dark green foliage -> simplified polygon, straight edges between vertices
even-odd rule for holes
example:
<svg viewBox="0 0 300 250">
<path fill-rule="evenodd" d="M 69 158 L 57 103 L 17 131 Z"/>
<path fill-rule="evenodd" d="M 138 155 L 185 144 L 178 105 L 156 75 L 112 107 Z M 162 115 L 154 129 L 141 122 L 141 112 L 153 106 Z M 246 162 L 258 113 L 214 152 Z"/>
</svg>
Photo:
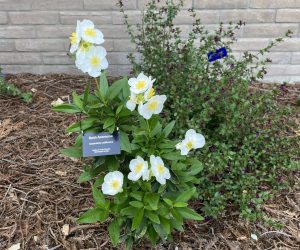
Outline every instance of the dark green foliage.
<svg viewBox="0 0 300 250">
<path fill-rule="evenodd" d="M 152 0 L 147 6 L 142 23 L 134 27 L 128 23 L 128 17 L 123 10 L 129 34 L 142 58 L 138 60 L 131 54 L 129 58 L 134 68 L 134 74 L 143 71 L 156 79 L 156 86 L 160 88 L 160 93 L 168 95 L 168 102 L 164 116 L 166 121 L 176 120 L 174 137 L 182 136 L 188 128 L 193 128 L 205 135 L 208 143 L 198 155 L 204 165 L 204 169 L 199 175 L 199 193 L 204 205 L 202 208 L 208 216 L 218 216 L 225 210 L 232 208 L 238 209 L 241 215 L 250 219 L 257 219 L 261 217 L 261 204 L 272 196 L 276 190 L 287 188 L 294 182 L 283 178 L 293 170 L 299 170 L 299 162 L 294 161 L 299 150 L 299 137 L 292 136 L 291 127 L 295 126 L 288 118 L 291 110 L 281 108 L 273 101 L 275 93 L 248 92 L 251 82 L 263 78 L 266 73 L 265 66 L 270 60 L 261 58 L 275 46 L 283 40 L 283 38 L 276 39 L 256 54 L 245 52 L 239 60 L 234 57 L 231 47 L 235 40 L 235 32 L 243 26 L 243 21 L 235 25 L 230 24 L 225 27 L 222 23 L 215 32 L 207 32 L 192 9 L 190 13 L 195 19 L 192 30 L 186 39 L 182 38 L 180 29 L 174 25 L 174 20 L 181 8 L 183 1 L 175 5 L 173 1 L 169 1 L 162 7 L 158 7 L 157 1 Z M 229 54 L 226 58 L 209 63 L 207 57 L 207 53 L 225 46 Z M 285 35 L 290 37 L 290 31 Z"/>
</svg>

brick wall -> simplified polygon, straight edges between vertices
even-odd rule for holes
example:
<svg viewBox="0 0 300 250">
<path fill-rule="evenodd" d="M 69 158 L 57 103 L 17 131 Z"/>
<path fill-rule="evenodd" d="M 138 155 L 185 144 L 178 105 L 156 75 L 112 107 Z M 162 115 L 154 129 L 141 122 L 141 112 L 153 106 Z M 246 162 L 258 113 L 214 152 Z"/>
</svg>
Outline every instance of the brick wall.
<svg viewBox="0 0 300 250">
<path fill-rule="evenodd" d="M 123 25 L 122 15 L 118 12 L 118 8 L 115 4 L 117 0 L 0 0 L 0 64 L 6 73 L 28 72 L 42 74 L 51 72 L 60 73 L 60 72 L 78 74 L 73 62 L 66 54 L 69 44 L 68 37 L 75 28 L 76 20 L 87 18 L 93 20 L 98 27 L 103 31 L 106 41 L 104 46 L 108 50 L 109 70 L 111 75 L 120 75 L 128 73 L 130 66 L 126 57 L 128 51 L 134 51 L 134 47 L 129 41 Z M 282 35 L 288 28 L 294 32 L 293 38 L 274 49 L 270 55 L 274 62 L 269 67 L 268 81 L 284 81 L 295 82 L 300 81 L 300 0 L 185 0 L 185 9 L 176 21 L 187 33 L 190 29 L 189 24 L 191 20 L 187 14 L 187 9 L 194 6 L 208 29 L 213 29 L 220 22 L 238 21 L 242 19 L 247 22 L 246 26 L 239 34 L 239 41 L 233 46 L 238 56 L 243 50 L 255 51 L 268 43 L 269 39 Z M 139 22 L 140 12 L 148 0 L 124 0 L 125 5 L 132 22 Z"/>
</svg>

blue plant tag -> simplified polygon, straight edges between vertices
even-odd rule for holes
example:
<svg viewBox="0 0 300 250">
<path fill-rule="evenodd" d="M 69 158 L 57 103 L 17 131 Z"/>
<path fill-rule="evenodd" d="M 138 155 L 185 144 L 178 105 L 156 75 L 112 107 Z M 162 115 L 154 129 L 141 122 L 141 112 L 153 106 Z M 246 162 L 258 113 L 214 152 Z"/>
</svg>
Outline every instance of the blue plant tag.
<svg viewBox="0 0 300 250">
<path fill-rule="evenodd" d="M 83 134 L 83 138 L 82 142 L 83 148 L 83 157 L 105 156 L 108 155 L 117 155 L 121 153 L 121 149 L 120 145 L 119 134 L 120 133 L 116 132 L 112 134 L 106 132 L 98 133 L 92 133 L 88 132 Z"/>
<path fill-rule="evenodd" d="M 217 52 L 214 52 L 212 51 L 208 53 L 208 58 L 209 62 L 212 62 L 225 57 L 227 56 L 227 51 L 225 47 L 224 47 L 222 48 L 221 48 L 217 50 L 215 51 Z"/>
</svg>

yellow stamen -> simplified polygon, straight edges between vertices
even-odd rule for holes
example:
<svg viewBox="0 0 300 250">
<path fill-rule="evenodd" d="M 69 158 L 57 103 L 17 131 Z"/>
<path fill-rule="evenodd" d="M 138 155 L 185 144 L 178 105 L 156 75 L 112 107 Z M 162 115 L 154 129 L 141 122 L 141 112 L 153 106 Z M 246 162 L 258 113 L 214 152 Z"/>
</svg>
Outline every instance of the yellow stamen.
<svg viewBox="0 0 300 250">
<path fill-rule="evenodd" d="M 85 30 L 85 34 L 90 37 L 95 37 L 96 35 L 96 31 L 92 28 L 88 28 Z"/>
<path fill-rule="evenodd" d="M 187 150 L 191 150 L 194 146 L 192 141 L 189 141 L 186 145 L 186 147 L 189 149 Z"/>
<path fill-rule="evenodd" d="M 80 50 L 84 52 L 88 52 L 91 46 L 91 43 L 87 42 L 81 42 L 80 45 Z"/>
<path fill-rule="evenodd" d="M 144 103 L 144 95 L 142 94 L 140 94 L 136 96 L 136 101 L 138 104 L 143 103 Z"/>
<path fill-rule="evenodd" d="M 164 172 L 164 166 L 162 164 L 158 164 L 157 167 L 158 172 L 159 174 L 163 174 Z"/>
<path fill-rule="evenodd" d="M 77 43 L 77 34 L 74 32 L 72 33 L 70 38 L 71 42 L 72 45 Z"/>
<path fill-rule="evenodd" d="M 138 90 L 142 90 L 144 87 L 145 89 L 146 83 L 145 81 L 138 81 L 136 85 L 136 87 Z"/>
<path fill-rule="evenodd" d="M 144 164 L 143 166 L 143 163 L 138 163 L 134 168 L 134 172 L 136 173 L 140 173 L 143 168 Z"/>
<path fill-rule="evenodd" d="M 151 101 L 148 105 L 149 110 L 154 111 L 157 109 L 158 105 L 158 101 Z"/>
<path fill-rule="evenodd" d="M 119 189 L 120 188 L 120 184 L 118 180 L 113 180 L 111 183 L 111 188 L 115 189 Z"/>
<path fill-rule="evenodd" d="M 100 62 L 101 62 L 100 58 L 96 56 L 93 56 L 90 60 L 91 65 L 94 67 L 99 67 L 100 66 Z"/>
</svg>

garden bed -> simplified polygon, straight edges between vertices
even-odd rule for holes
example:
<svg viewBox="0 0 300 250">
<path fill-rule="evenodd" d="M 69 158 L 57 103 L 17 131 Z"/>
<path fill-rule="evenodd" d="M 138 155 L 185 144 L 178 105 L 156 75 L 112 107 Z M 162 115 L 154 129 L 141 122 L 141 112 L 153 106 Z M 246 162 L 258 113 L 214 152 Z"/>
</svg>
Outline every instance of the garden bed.
<svg viewBox="0 0 300 250">
<path fill-rule="evenodd" d="M 106 225 L 77 225 L 76 220 L 79 214 L 94 206 L 89 185 L 80 185 L 75 182 L 82 168 L 82 163 L 63 156 L 59 153 L 59 149 L 72 143 L 73 137 L 66 135 L 64 129 L 77 117 L 51 112 L 51 102 L 61 97 L 66 103 L 72 90 L 82 91 L 88 78 L 63 75 L 54 75 L 38 76 L 25 74 L 13 76 L 7 76 L 7 81 L 27 90 L 36 89 L 32 104 L 26 105 L 17 98 L 11 98 L 0 95 L 0 201 L 0 249 L 6 249 L 12 245 L 20 243 L 22 249 L 113 249 L 107 234 Z M 242 220 L 234 213 L 226 214 L 220 219 L 216 220 L 209 218 L 202 222 L 187 222 L 185 233 L 176 233 L 172 244 L 159 244 L 156 249 L 200 249 L 300 249 L 300 189 L 298 188 L 267 203 L 264 207 L 265 212 L 275 221 L 284 225 L 283 229 L 275 229 L 260 223 L 250 223 Z M 296 105 L 300 95 L 300 85 L 278 86 L 280 93 L 278 101 L 284 105 Z M 267 91 L 274 86 L 263 84 L 254 84 L 250 89 Z M 141 243 L 140 249 L 151 249 L 150 245 L 146 243 Z M 300 123 L 300 116 L 299 112 L 292 117 Z M 258 235 L 258 240 L 251 238 L 251 234 Z M 202 205 L 195 202 L 192 204 L 195 208 Z M 300 179 L 299 173 L 295 173 L 295 178 Z"/>
</svg>

